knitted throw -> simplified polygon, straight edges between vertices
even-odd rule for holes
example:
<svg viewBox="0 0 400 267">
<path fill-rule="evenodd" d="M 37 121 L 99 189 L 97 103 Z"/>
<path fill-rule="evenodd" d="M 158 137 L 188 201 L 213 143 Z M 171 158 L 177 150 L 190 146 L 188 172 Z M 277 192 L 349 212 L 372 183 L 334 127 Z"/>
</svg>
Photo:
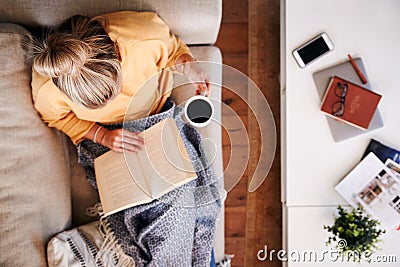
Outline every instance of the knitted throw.
<svg viewBox="0 0 400 267">
<path fill-rule="evenodd" d="M 114 124 L 101 125 L 109 130 L 121 128 L 137 132 L 142 131 L 167 118 L 174 118 L 180 132 L 198 178 L 166 194 L 160 198 L 149 203 L 133 207 L 101 219 L 105 236 L 105 243 L 102 248 L 101 257 L 108 253 L 113 254 L 115 266 L 210 266 L 211 252 L 213 244 L 216 220 L 221 207 L 221 200 L 222 192 L 217 183 L 217 179 L 207 159 L 200 133 L 182 120 L 183 109 L 173 104 L 171 108 L 164 112 L 141 119 Z M 85 168 L 88 182 L 97 190 L 94 167 L 94 159 L 110 149 L 89 140 L 85 140 L 78 144 L 79 163 Z"/>
</svg>

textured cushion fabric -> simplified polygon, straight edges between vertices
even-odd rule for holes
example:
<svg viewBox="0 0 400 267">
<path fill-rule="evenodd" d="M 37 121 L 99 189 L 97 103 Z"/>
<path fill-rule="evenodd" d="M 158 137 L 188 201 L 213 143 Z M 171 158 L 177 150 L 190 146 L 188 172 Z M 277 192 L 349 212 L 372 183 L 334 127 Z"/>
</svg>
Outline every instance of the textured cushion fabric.
<svg viewBox="0 0 400 267">
<path fill-rule="evenodd" d="M 186 44 L 214 44 L 217 38 L 222 15 L 222 0 L 205 0 L 201 1 L 197 0 L 186 0 L 172 1 L 168 0 L 150 1 L 143 0 L 143 10 L 148 11 L 153 11 L 160 15 L 168 24 L 173 32 L 183 40 Z"/>
<path fill-rule="evenodd" d="M 96 221 L 91 223 L 59 233 L 49 241 L 47 250 L 48 264 L 49 267 L 63 267 L 100 266 L 96 264 L 96 256 L 100 247 L 103 243 L 104 239 L 99 229 L 99 222 Z"/>
<path fill-rule="evenodd" d="M 212 164 L 213 169 L 219 180 L 219 185 L 223 188 L 223 166 L 222 157 L 223 153 L 222 149 L 221 120 L 221 89 L 220 85 L 222 84 L 222 58 L 220 50 L 216 47 L 212 46 L 200 46 L 196 47 L 189 47 L 195 58 L 199 60 L 202 67 L 207 74 L 212 86 L 212 92 L 210 98 L 214 106 L 214 110 L 213 121 L 206 127 L 199 128 L 204 140 L 204 144 L 207 152 L 208 157 Z M 195 94 L 195 90 L 194 88 L 190 83 L 183 86 L 176 86 L 188 83 L 185 77 L 181 75 L 175 75 L 175 88 L 171 96 L 178 105 L 184 106 L 185 101 Z M 215 236 L 214 247 L 215 260 L 218 262 L 222 260 L 224 256 L 224 210 L 223 207 L 217 220 L 217 224 Z"/>
<path fill-rule="evenodd" d="M 91 17 L 107 13 L 124 10 L 147 11 L 152 11 L 158 13 L 167 23 L 173 32 L 183 40 L 186 44 L 211 44 L 215 42 L 218 34 L 222 13 L 222 0 L 206 0 L 202 1 L 194 0 L 177 0 L 173 1 L 167 0 L 150 1 L 142 0 L 123 0 L 119 1 L 99 0 L 52 1 L 44 0 L 19 0 L 17 1 L 0 1 L 0 22 L 9 22 L 27 25 L 31 27 L 40 25 L 53 26 L 58 24 L 62 21 L 71 16 L 77 14 L 86 15 Z"/>
<path fill-rule="evenodd" d="M 71 209 L 69 172 L 65 163 L 69 161 L 65 156 L 65 136 L 48 128 L 41 120 L 32 105 L 30 81 L 31 65 L 26 55 L 23 43 L 29 33 L 20 26 L 8 24 L 0 24 L 0 57 L 1 61 L 0 76 L 0 146 L 1 150 L 0 157 L 0 266 L 46 266 L 45 254 L 47 241 L 56 233 L 70 227 Z"/>
</svg>

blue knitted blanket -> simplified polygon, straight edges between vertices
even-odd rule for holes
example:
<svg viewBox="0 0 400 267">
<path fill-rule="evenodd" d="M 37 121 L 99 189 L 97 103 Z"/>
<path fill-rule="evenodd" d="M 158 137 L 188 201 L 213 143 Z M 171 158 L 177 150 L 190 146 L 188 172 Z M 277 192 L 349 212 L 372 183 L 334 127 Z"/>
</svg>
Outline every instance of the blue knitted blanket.
<svg viewBox="0 0 400 267">
<path fill-rule="evenodd" d="M 122 123 L 101 125 L 109 129 L 123 128 L 135 132 L 142 131 L 167 118 L 173 118 L 177 125 L 198 178 L 147 204 L 136 206 L 106 217 L 102 219 L 109 230 L 112 238 L 107 237 L 108 242 L 112 241 L 116 244 L 108 244 L 104 247 L 116 245 L 122 248 L 123 252 L 133 260 L 136 266 L 209 266 L 215 230 L 216 220 L 221 207 L 220 193 L 218 190 L 217 179 L 207 159 L 200 133 L 182 120 L 183 109 L 173 104 L 171 108 L 164 112 L 141 119 Z M 110 149 L 89 140 L 85 140 L 78 144 L 79 162 L 86 170 L 87 179 L 92 186 L 97 189 L 94 167 L 94 159 Z M 118 264 L 118 256 L 115 265 L 122 265 L 122 261 Z"/>
</svg>

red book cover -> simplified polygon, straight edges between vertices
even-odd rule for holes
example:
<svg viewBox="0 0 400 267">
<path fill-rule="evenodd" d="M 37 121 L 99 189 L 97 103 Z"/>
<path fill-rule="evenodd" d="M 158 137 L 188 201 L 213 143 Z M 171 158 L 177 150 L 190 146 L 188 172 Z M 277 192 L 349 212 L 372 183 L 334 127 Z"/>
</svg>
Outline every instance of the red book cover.
<svg viewBox="0 0 400 267">
<path fill-rule="evenodd" d="M 355 84 L 337 76 L 333 76 L 330 81 L 322 101 L 321 110 L 327 114 L 341 121 L 345 122 L 362 129 L 367 129 L 381 99 L 381 95 L 371 91 L 361 86 Z"/>
</svg>

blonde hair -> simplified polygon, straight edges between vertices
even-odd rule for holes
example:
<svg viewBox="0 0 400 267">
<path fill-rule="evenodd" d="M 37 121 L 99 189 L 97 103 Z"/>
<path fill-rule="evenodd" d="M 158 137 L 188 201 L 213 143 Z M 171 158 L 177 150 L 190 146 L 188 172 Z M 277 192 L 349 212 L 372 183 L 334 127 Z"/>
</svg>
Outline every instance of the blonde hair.
<svg viewBox="0 0 400 267">
<path fill-rule="evenodd" d="M 74 16 L 65 22 L 53 33 L 48 36 L 44 42 L 38 47 L 33 66 L 36 71 L 43 75 L 50 76 L 57 87 L 69 97 L 72 101 L 80 106 L 91 109 L 99 108 L 107 104 L 121 89 L 121 84 L 122 80 L 120 63 L 118 59 L 118 52 L 115 48 L 114 43 L 109 37 L 100 23 L 83 16 Z"/>
</svg>

